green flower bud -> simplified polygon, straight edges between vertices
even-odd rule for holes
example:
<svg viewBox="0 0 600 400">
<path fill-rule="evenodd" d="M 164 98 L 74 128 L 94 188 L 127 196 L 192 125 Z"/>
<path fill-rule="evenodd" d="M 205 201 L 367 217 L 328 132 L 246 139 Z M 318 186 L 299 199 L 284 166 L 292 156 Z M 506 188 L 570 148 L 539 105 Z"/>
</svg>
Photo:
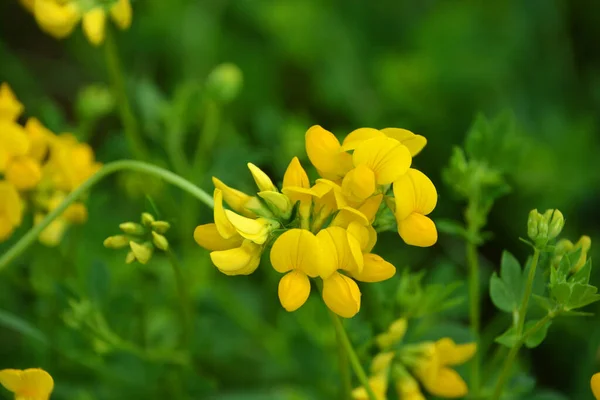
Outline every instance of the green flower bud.
<svg viewBox="0 0 600 400">
<path fill-rule="evenodd" d="M 151 258 L 153 253 L 154 248 L 150 242 L 146 242 L 143 244 L 139 244 L 132 241 L 130 243 L 131 252 L 134 254 L 136 260 L 142 264 L 146 264 Z"/>
<path fill-rule="evenodd" d="M 540 249 L 544 248 L 547 245 L 548 241 L 555 239 L 560 233 L 564 225 L 564 218 L 562 214 L 559 210 L 549 209 L 544 212 L 544 214 L 540 214 L 537 210 L 532 210 L 529 215 L 528 224 L 528 237 L 533 240 L 536 246 Z"/>
<path fill-rule="evenodd" d="M 146 212 L 144 212 L 143 214 L 142 212 L 141 218 L 142 224 L 145 226 L 151 226 L 154 221 L 155 221 L 154 217 L 150 214 Z"/>
<path fill-rule="evenodd" d="M 550 240 L 554 239 L 559 236 L 564 226 L 565 221 L 563 214 L 559 210 L 555 210 L 550 221 L 549 228 L 548 237 Z"/>
<path fill-rule="evenodd" d="M 132 235 L 141 235 L 145 234 L 145 230 L 143 226 L 137 223 L 131 222 L 120 223 L 119 227 L 123 232 Z"/>
<path fill-rule="evenodd" d="M 272 191 L 262 191 L 258 192 L 258 196 L 262 198 L 267 204 L 275 216 L 284 219 L 288 219 L 291 215 L 293 205 L 288 197 L 284 194 Z"/>
<path fill-rule="evenodd" d="M 151 225 L 152 229 L 156 232 L 162 234 L 166 233 L 170 228 L 170 224 L 168 222 L 164 221 L 153 221 Z"/>
<path fill-rule="evenodd" d="M 136 259 L 135 255 L 134 255 L 133 251 L 129 251 L 126 256 L 125 260 L 126 264 L 130 264 L 134 262 Z"/>
<path fill-rule="evenodd" d="M 94 84 L 86 87 L 79 91 L 76 101 L 76 107 L 79 117 L 84 120 L 94 120 L 110 113 L 115 105 L 115 99 L 109 87 L 101 84 Z"/>
<path fill-rule="evenodd" d="M 154 244 L 156 248 L 161 249 L 159 250 L 167 251 L 169 247 L 169 244 L 165 236 L 153 231 L 152 233 L 153 241 Z"/>
<path fill-rule="evenodd" d="M 538 234 L 538 227 L 539 221 L 542 217 L 536 209 L 530 211 L 527 224 L 528 232 L 528 237 L 534 241 Z"/>
<path fill-rule="evenodd" d="M 574 250 L 581 249 L 581 253 L 579 259 L 573 267 L 571 273 L 575 273 L 581 269 L 585 264 L 587 260 L 587 254 L 591 247 L 591 238 L 584 234 L 574 246 Z"/>
<path fill-rule="evenodd" d="M 123 235 L 114 235 L 116 236 L 111 236 L 105 239 L 103 243 L 106 248 L 117 249 L 119 249 L 128 246 L 130 240 L 127 236 Z"/>
<path fill-rule="evenodd" d="M 231 63 L 225 63 L 217 66 L 209 75 L 207 79 L 206 86 L 208 93 L 216 100 L 223 103 L 228 103 L 234 100 L 237 96 L 242 86 L 243 78 L 242 71 L 235 65 Z"/>
</svg>

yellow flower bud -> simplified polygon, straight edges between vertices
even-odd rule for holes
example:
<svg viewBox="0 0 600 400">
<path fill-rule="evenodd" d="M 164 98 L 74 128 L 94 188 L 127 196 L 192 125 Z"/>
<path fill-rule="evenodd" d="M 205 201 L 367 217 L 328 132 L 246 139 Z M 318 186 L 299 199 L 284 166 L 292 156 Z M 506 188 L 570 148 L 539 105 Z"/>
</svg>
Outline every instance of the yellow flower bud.
<svg viewBox="0 0 600 400">
<path fill-rule="evenodd" d="M 153 216 L 149 213 L 145 212 L 141 214 L 141 221 L 144 226 L 151 226 L 152 224 L 155 220 Z"/>
<path fill-rule="evenodd" d="M 146 264 L 151 258 L 153 253 L 153 247 L 151 243 L 147 242 L 143 244 L 139 244 L 135 242 L 131 241 L 129 244 L 131 249 L 131 251 L 134 255 L 136 260 L 142 264 Z"/>
<path fill-rule="evenodd" d="M 103 8 L 98 7 L 89 11 L 84 14 L 82 24 L 84 32 L 90 43 L 96 46 L 100 45 L 104 41 L 105 33 L 105 28 L 106 14 Z"/>
<path fill-rule="evenodd" d="M 118 249 L 123 248 L 129 245 L 130 240 L 127 236 L 123 235 L 114 235 L 116 236 L 111 236 L 105 239 L 103 243 L 104 247 L 114 249 Z"/>
<path fill-rule="evenodd" d="M 153 242 L 156 248 L 161 249 L 159 250 L 167 251 L 169 247 L 169 244 L 165 236 L 162 235 L 156 232 L 152 231 Z"/>
<path fill-rule="evenodd" d="M 145 230 L 143 226 L 137 223 L 131 222 L 120 223 L 119 227 L 124 233 L 132 235 L 141 235 L 145 234 Z"/>
<path fill-rule="evenodd" d="M 217 101 L 224 103 L 228 103 L 234 100 L 237 96 L 242 87 L 243 81 L 243 73 L 237 65 L 230 63 L 224 63 L 217 66 L 208 76 L 206 85 L 208 93 Z"/>
<path fill-rule="evenodd" d="M 276 217 L 279 217 L 283 219 L 287 219 L 290 217 L 292 210 L 292 204 L 289 198 L 284 194 L 272 191 L 262 191 L 258 192 L 258 196 L 262 198 L 267 204 Z"/>
<path fill-rule="evenodd" d="M 266 173 L 265 173 L 259 168 L 255 165 L 249 162 L 247 165 L 254 179 L 256 184 L 260 191 L 272 191 L 277 192 L 277 189 L 271 180 Z"/>
<path fill-rule="evenodd" d="M 126 256 L 125 260 L 126 264 L 130 264 L 134 262 L 136 260 L 135 253 L 134 255 L 133 251 L 129 251 Z"/>
<path fill-rule="evenodd" d="M 118 27 L 123 30 L 127 29 L 130 27 L 132 20 L 132 10 L 131 5 L 129 0 L 117 0 L 110 9 L 110 13 L 113 20 Z"/>
<path fill-rule="evenodd" d="M 155 221 L 151 223 L 151 225 L 152 229 L 158 233 L 163 234 L 167 232 L 170 228 L 170 224 L 168 222 L 164 221 Z"/>
</svg>

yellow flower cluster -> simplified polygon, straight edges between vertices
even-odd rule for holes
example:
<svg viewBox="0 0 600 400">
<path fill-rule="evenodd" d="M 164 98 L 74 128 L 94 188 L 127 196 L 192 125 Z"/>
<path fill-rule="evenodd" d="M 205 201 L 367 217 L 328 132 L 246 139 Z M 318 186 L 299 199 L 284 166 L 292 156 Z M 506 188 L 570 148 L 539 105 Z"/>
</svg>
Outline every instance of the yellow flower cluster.
<svg viewBox="0 0 600 400">
<path fill-rule="evenodd" d="M 451 339 L 446 337 L 434 342 L 403 345 L 396 349 L 392 348 L 402 340 L 407 326 L 406 319 L 399 319 L 390 325 L 387 332 L 379 335 L 376 340 L 382 351 L 373 358 L 369 384 L 378 400 L 385 400 L 390 378 L 395 381 L 395 387 L 400 399 L 405 400 L 426 400 L 418 383 L 428 392 L 435 396 L 445 398 L 460 398 L 468 395 L 468 389 L 466 383 L 458 373 L 450 367 L 462 364 L 471 358 L 476 352 L 476 343 L 457 344 Z M 369 400 L 365 388 L 359 387 L 353 391 L 352 396 L 353 400 Z"/>
<path fill-rule="evenodd" d="M 112 2 L 97 0 L 84 1 L 80 0 L 21 0 L 22 4 L 33 14 L 40 28 L 47 33 L 57 38 L 64 38 L 70 34 L 81 19 L 83 30 L 90 43 L 94 45 L 99 45 L 105 40 L 105 27 L 107 14 L 109 14 L 117 26 L 124 30 L 130 28 L 132 17 L 132 10 L 129 0 L 116 0 Z"/>
<path fill-rule="evenodd" d="M 253 164 L 247 164 L 259 190 L 256 197 L 237 190 L 214 178 L 214 223 L 198 226 L 193 235 L 199 245 L 211 251 L 211 260 L 220 271 L 228 275 L 246 275 L 255 271 L 260 262 L 263 251 L 272 245 L 270 259 L 273 268 L 284 275 L 280 280 L 278 293 L 281 304 L 288 311 L 294 311 L 303 305 L 309 297 L 311 288 L 310 278 L 320 278 L 322 282 L 322 297 L 327 306 L 338 315 L 349 318 L 359 312 L 362 295 L 356 282 L 378 282 L 391 278 L 395 273 L 395 267 L 373 252 L 377 237 L 373 224 L 382 205 L 394 210 L 400 235 L 406 243 L 419 246 L 432 246 L 438 238 L 434 223 L 426 216 L 434 209 L 437 199 L 436 189 L 431 181 L 419 171 L 410 168 L 412 159 L 426 144 L 425 138 L 405 130 L 392 128 L 381 130 L 364 128 L 352 131 L 341 145 L 334 135 L 319 126 L 313 126 L 307 132 L 305 138 L 309 158 L 321 176 L 312 186 L 307 174 L 296 157 L 291 161 L 284 175 L 280 191 L 266 174 Z"/>
<path fill-rule="evenodd" d="M 48 400 L 54 388 L 54 382 L 51 376 L 44 370 L 36 368 L 23 370 L 9 369 L 0 370 L 0 384 L 15 395 L 15 400 Z"/>
<path fill-rule="evenodd" d="M 34 223 L 40 220 L 49 212 L 58 206 L 67 194 L 77 187 L 97 170 L 100 165 L 95 162 L 93 150 L 86 144 L 79 143 L 71 134 L 56 135 L 46 128 L 35 118 L 29 118 L 23 127 L 16 121 L 23 112 L 23 106 L 6 83 L 1 83 L 0 88 L 0 242 L 5 241 L 22 222 L 25 209 L 30 208 L 34 215 Z M 87 218 L 87 212 L 83 203 L 74 203 L 64 213 L 42 232 L 39 240 L 48 245 L 57 245 L 69 223 L 83 223 Z"/>
</svg>

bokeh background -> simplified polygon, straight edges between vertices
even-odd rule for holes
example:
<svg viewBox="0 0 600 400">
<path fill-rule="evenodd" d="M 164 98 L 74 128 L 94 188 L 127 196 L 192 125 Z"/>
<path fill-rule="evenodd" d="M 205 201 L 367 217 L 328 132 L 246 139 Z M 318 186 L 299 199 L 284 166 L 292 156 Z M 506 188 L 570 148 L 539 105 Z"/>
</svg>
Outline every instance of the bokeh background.
<svg viewBox="0 0 600 400">
<path fill-rule="evenodd" d="M 600 54 L 600 3 L 592 0 L 508 0 L 499 2 L 405 1 L 350 2 L 306 0 L 268 1 L 229 0 L 134 0 L 133 26 L 126 32 L 114 32 L 132 105 L 156 164 L 176 170 L 165 144 L 171 135 L 184 135 L 187 149 L 194 149 L 203 132 L 214 132 L 203 139 L 201 173 L 186 177 L 212 192 L 212 175 L 249 193 L 254 187 L 245 162 L 254 162 L 279 182 L 290 159 L 298 155 L 307 166 L 303 132 L 316 123 L 341 136 L 358 127 L 403 127 L 428 137 L 428 145 L 413 163 L 431 177 L 439 191 L 439 205 L 432 217 L 461 219 L 463 206 L 443 183 L 442 174 L 454 146 L 459 146 L 478 112 L 491 117 L 507 111 L 514 116 L 524 155 L 508 179 L 513 191 L 495 204 L 486 229 L 494 234 L 481 250 L 483 283 L 497 266 L 503 249 L 508 249 L 524 261 L 529 249 L 517 239 L 526 235 L 526 218 L 530 209 L 559 208 L 567 218 L 565 235 L 573 240 L 586 233 L 598 244 L 600 224 Z M 314 298 L 293 315 L 282 310 L 277 299 L 277 274 L 264 268 L 249 277 L 226 278 L 210 265 L 207 253 L 192 242 L 193 227 L 211 219 L 211 210 L 178 191 L 140 175 L 122 174 L 104 181 L 89 194 L 89 223 L 72 229 L 57 249 L 36 244 L 0 277 L 0 367 L 43 366 L 55 375 L 57 399 L 203 398 L 220 399 L 332 399 L 339 385 L 334 335 L 321 302 Z M 0 81 L 8 82 L 25 105 L 27 116 L 36 116 L 55 132 L 72 131 L 91 144 L 101 162 L 131 157 L 116 111 L 90 118 L 81 93 L 87 86 L 109 83 L 103 49 L 90 46 L 79 29 L 62 42 L 45 35 L 16 0 L 0 0 Z M 158 256 L 147 266 L 124 265 L 122 252 L 104 249 L 102 239 L 117 232 L 119 222 L 137 219 L 154 202 L 161 215 L 174 226 L 168 237 L 188 273 L 195 305 L 194 368 L 184 370 L 171 360 L 144 359 L 90 337 L 68 322 L 69 299 L 90 301 L 120 336 L 157 348 L 172 349 L 178 333 L 176 295 L 167 262 Z M 530 374 L 528 383 L 552 391 L 545 399 L 590 399 L 589 376 L 600 368 L 597 356 L 600 340 L 600 321 L 595 317 L 557 320 L 542 347 L 524 353 L 523 362 Z M 381 236 L 376 250 L 401 269 L 426 270 L 426 282 L 447 282 L 466 277 L 462 241 L 444 234 L 432 249 L 408 248 L 393 232 Z M 364 285 L 363 310 L 350 326 L 353 340 L 359 343 L 384 328 L 380 315 L 403 312 L 380 306 L 400 279 L 400 273 L 388 283 Z M 239 67 L 244 81 L 233 101 L 215 103 L 210 89 L 210 72 L 225 61 Z M 450 335 L 467 340 L 466 303 L 441 316 L 430 336 Z M 484 322 L 496 327 L 504 321 L 484 293 Z M 27 230 L 25 225 L 10 242 L 0 245 L 1 253 Z"/>
</svg>

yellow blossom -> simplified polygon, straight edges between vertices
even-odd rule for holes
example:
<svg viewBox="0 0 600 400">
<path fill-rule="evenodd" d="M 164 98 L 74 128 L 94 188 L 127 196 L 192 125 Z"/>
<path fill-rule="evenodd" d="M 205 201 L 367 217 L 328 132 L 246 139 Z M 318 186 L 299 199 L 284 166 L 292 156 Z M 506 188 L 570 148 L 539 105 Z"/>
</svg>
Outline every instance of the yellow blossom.
<svg viewBox="0 0 600 400">
<path fill-rule="evenodd" d="M 305 229 L 309 229 L 309 223 L 311 208 L 313 203 L 312 199 L 315 194 L 311 189 L 308 176 L 297 157 L 294 157 L 288 166 L 284 175 L 282 189 L 282 193 L 286 195 L 291 201 L 294 204 L 299 202 L 299 207 L 298 211 L 300 216 L 301 224 L 301 228 Z"/>
<path fill-rule="evenodd" d="M 5 171 L 5 179 L 13 183 L 18 190 L 28 190 L 34 188 L 40 181 L 42 177 L 42 172 L 40 164 L 32 158 L 28 157 L 18 157 L 11 160 L 8 164 Z"/>
<path fill-rule="evenodd" d="M 233 248 L 228 250 L 214 251 L 210 253 L 210 257 L 214 265 L 223 273 L 227 275 L 247 275 L 253 273 L 259 266 L 262 250 L 262 246 L 256 244 L 249 240 L 244 240 L 240 247 Z"/>
<path fill-rule="evenodd" d="M 395 214 L 398 226 L 398 231 L 403 240 L 410 245 L 425 247 L 433 245 L 437 240 L 437 231 L 434 222 L 426 216 L 433 211 L 437 202 L 437 192 L 431 180 L 421 172 L 415 169 L 409 169 L 408 172 L 394 182 L 393 187 L 395 199 Z"/>
<path fill-rule="evenodd" d="M 28 135 L 30 143 L 30 146 L 28 155 L 39 163 L 45 160 L 49 150 L 49 148 L 57 136 L 51 131 L 42 125 L 40 121 L 36 118 L 29 118 L 24 127 Z"/>
<path fill-rule="evenodd" d="M 26 156 L 30 148 L 30 142 L 26 132 L 22 127 L 15 122 L 7 119 L 0 119 L 0 172 L 5 171 L 11 160 L 16 157 Z"/>
<path fill-rule="evenodd" d="M 44 370 L 36 368 L 23 370 L 9 369 L 0 370 L 0 384 L 10 391 L 14 393 L 16 400 L 48 400 L 54 388 L 54 382 L 51 376 Z"/>
<path fill-rule="evenodd" d="M 591 383 L 590 381 L 592 391 L 594 396 L 596 400 L 600 400 L 600 373 L 595 373 L 591 378 Z"/>
<path fill-rule="evenodd" d="M 306 151 L 311 162 L 323 178 L 335 181 L 341 179 L 352 167 L 352 159 L 350 155 L 343 150 L 337 138 L 330 132 L 317 125 L 315 125 L 307 131 L 305 137 Z"/>
<path fill-rule="evenodd" d="M 3 82 L 0 86 L 0 120 L 6 120 L 13 121 L 17 119 L 23 111 L 24 107 L 19 101 L 10 87 L 7 83 Z"/>
<path fill-rule="evenodd" d="M 424 396 L 421 391 L 417 381 L 411 376 L 407 373 L 400 376 L 395 382 L 395 386 L 400 400 L 427 400 Z"/>
<path fill-rule="evenodd" d="M 100 163 L 96 162 L 93 150 L 88 144 L 78 142 L 75 137 L 69 134 L 62 134 L 53 141 L 51 151 L 51 155 L 45 168 L 47 173 L 55 186 L 59 189 L 68 192 L 72 191 L 96 172 L 101 167 Z"/>
<path fill-rule="evenodd" d="M 22 202 L 16 189 L 12 183 L 0 180 L 0 242 L 4 241 L 10 237 L 16 227 L 17 227 L 21 224 L 23 208 Z"/>
<path fill-rule="evenodd" d="M 368 380 L 370 388 L 374 392 L 376 400 L 386 400 L 387 398 L 386 394 L 388 385 L 388 379 L 387 375 L 379 374 L 372 377 Z M 361 386 L 353 390 L 351 394 L 353 400 L 369 400 L 370 398 L 365 388 Z"/>
<path fill-rule="evenodd" d="M 271 180 L 266 173 L 265 173 L 259 168 L 255 165 L 249 162 L 247 165 L 254 179 L 256 184 L 260 191 L 273 191 L 277 192 L 277 189 Z"/>
<path fill-rule="evenodd" d="M 369 139 L 376 137 L 388 137 L 394 139 L 408 148 L 412 157 L 416 156 L 425 146 L 427 142 L 426 138 L 420 135 L 417 135 L 405 129 L 395 128 L 386 128 L 379 130 L 371 128 L 359 128 L 347 135 L 343 142 L 342 148 L 346 151 L 356 149 L 360 144 Z"/>
</svg>

